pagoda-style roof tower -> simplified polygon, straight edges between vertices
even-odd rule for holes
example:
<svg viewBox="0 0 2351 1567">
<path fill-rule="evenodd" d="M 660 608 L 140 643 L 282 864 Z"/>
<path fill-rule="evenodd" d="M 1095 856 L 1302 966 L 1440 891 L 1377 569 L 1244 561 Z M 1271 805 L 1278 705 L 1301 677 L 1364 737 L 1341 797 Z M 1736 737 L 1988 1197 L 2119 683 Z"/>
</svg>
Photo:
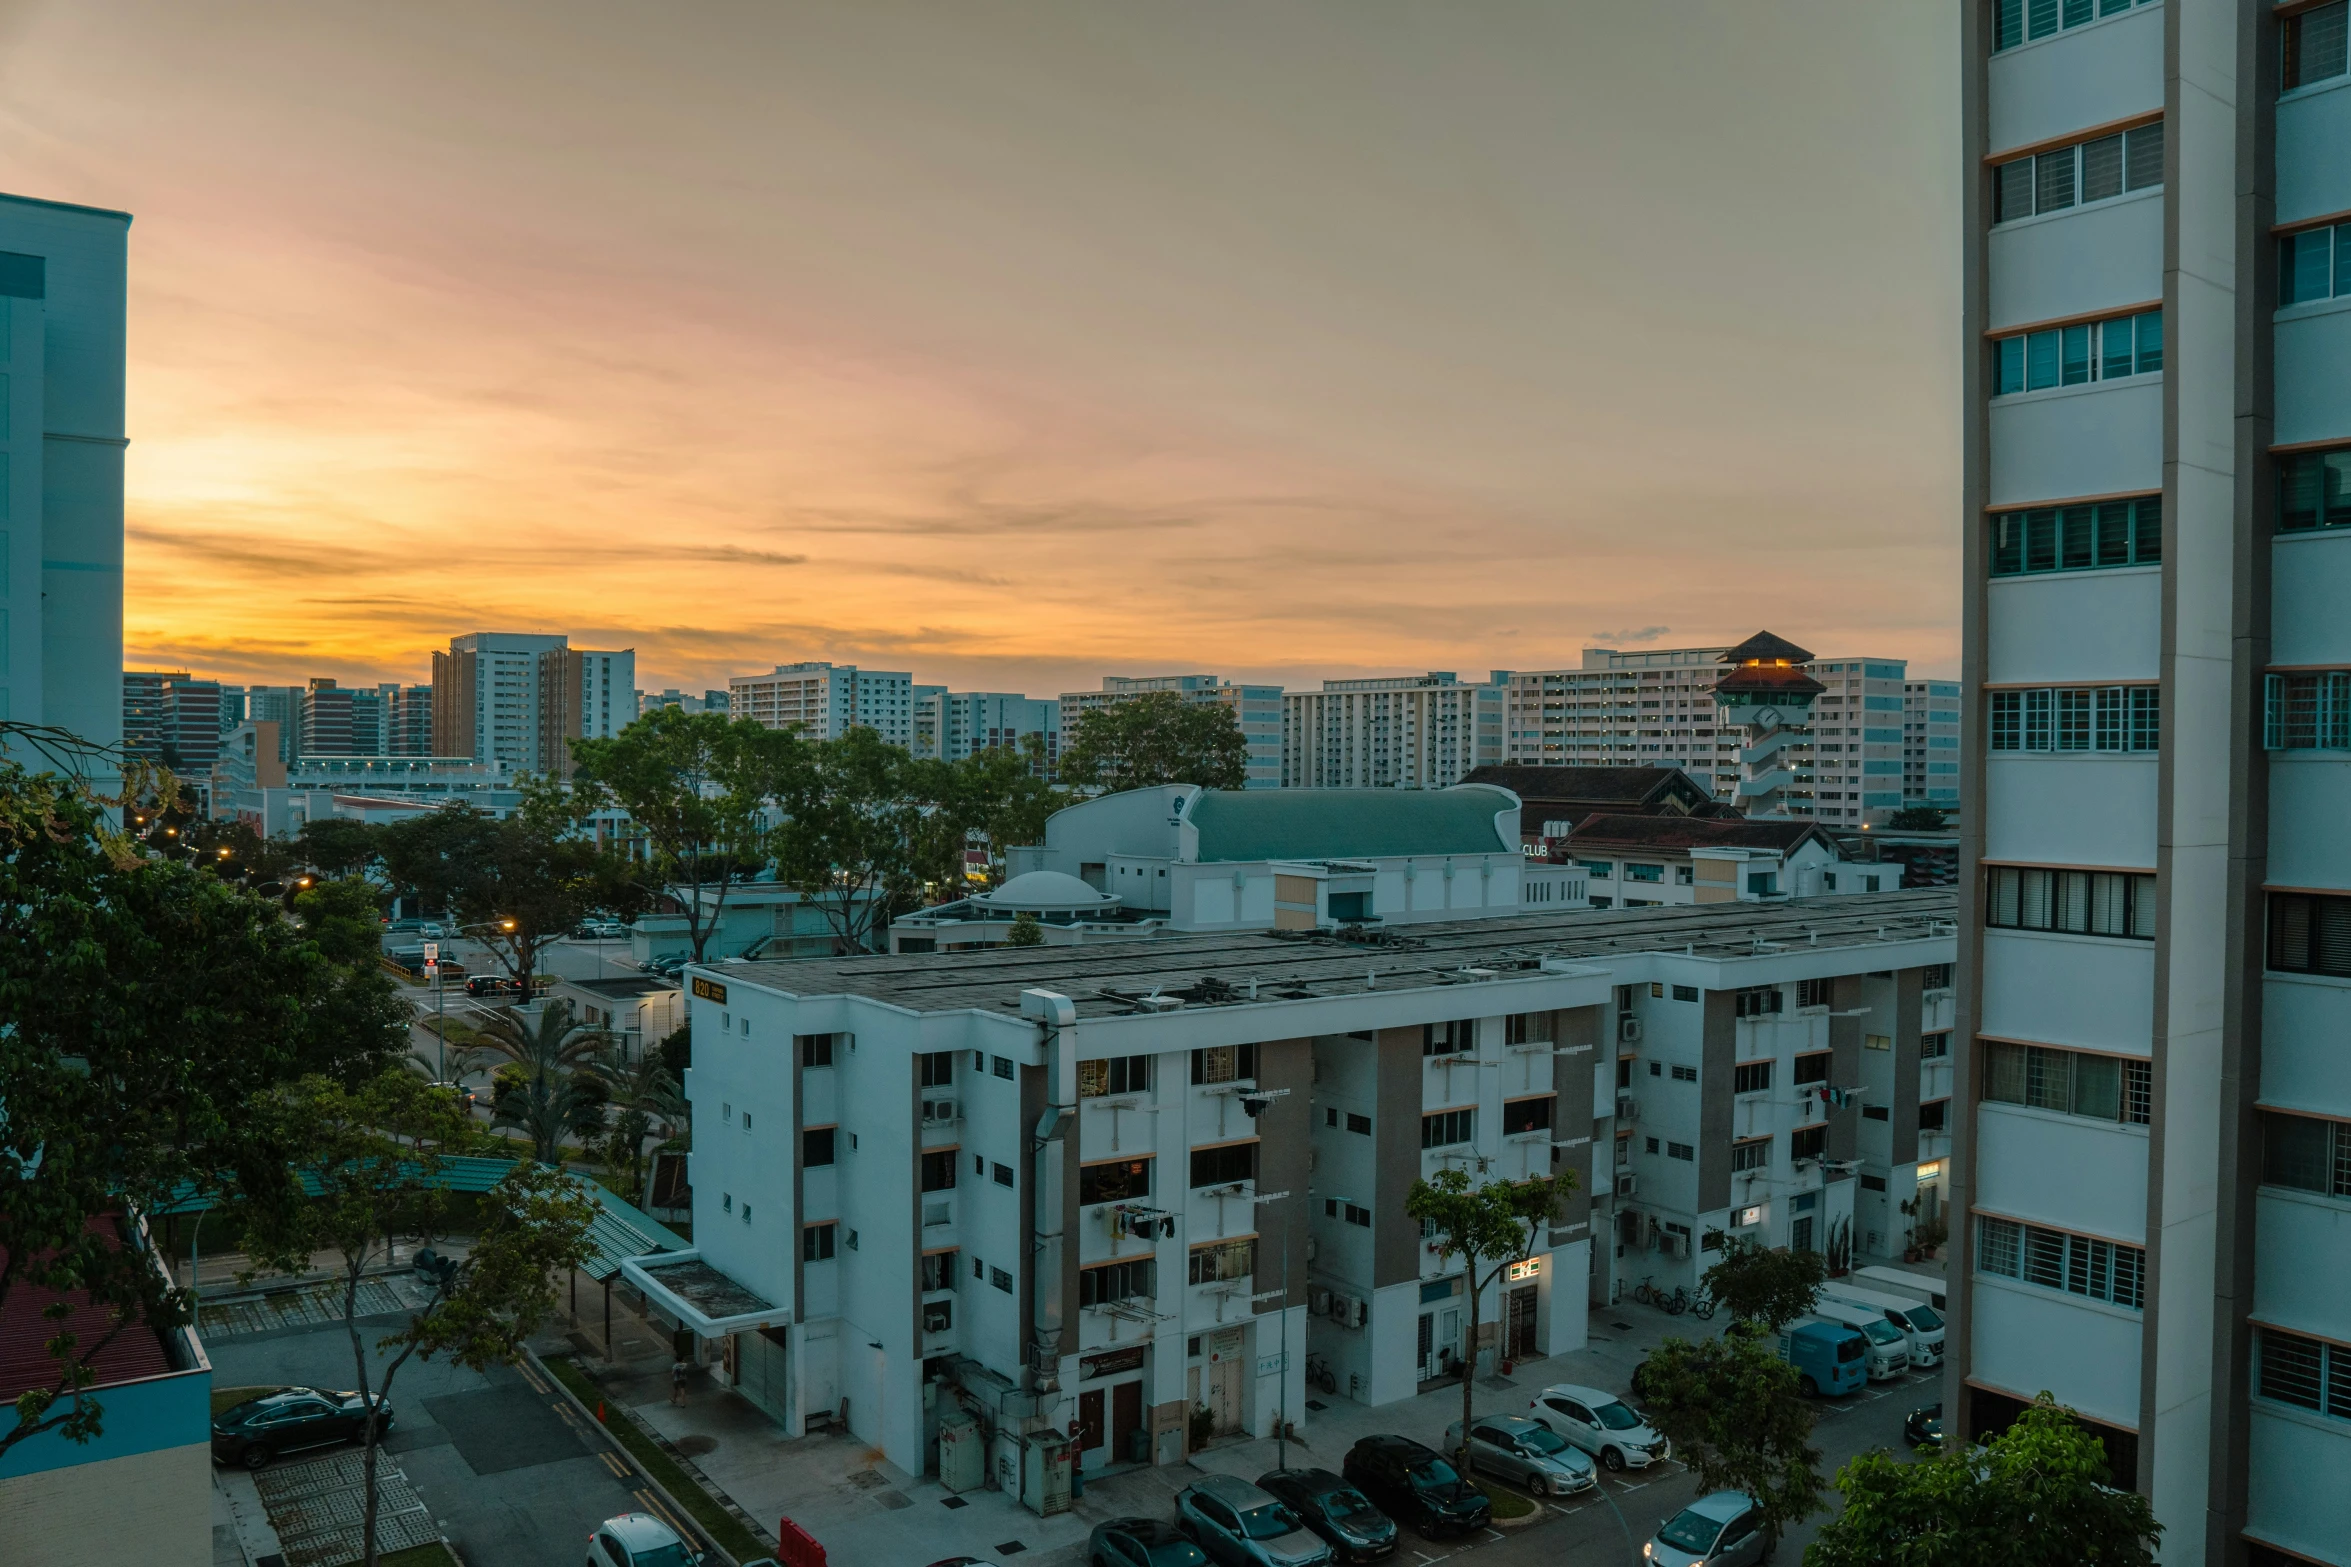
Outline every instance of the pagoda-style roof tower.
<svg viewBox="0 0 2351 1567">
<path fill-rule="evenodd" d="M 1761 631 L 1719 657 L 1726 667 L 1716 686 L 1718 701 L 1725 706 L 1745 708 L 1768 705 L 1808 706 L 1812 697 L 1826 688 L 1806 673 L 1803 666 L 1812 660 L 1814 654 L 1767 631 Z"/>
</svg>

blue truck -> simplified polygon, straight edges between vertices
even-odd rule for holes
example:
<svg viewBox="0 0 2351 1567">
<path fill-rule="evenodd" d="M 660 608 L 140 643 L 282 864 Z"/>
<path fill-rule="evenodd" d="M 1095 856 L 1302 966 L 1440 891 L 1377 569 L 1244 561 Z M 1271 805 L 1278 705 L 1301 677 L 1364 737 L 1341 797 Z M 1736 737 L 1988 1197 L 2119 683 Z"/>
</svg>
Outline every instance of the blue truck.
<svg viewBox="0 0 2351 1567">
<path fill-rule="evenodd" d="M 1869 1341 L 1852 1327 L 1815 1317 L 1805 1317 L 1783 1329 L 1779 1337 L 1778 1356 L 1798 1370 L 1801 1389 L 1806 1396 L 1843 1397 L 1863 1389 L 1868 1377 Z"/>
</svg>

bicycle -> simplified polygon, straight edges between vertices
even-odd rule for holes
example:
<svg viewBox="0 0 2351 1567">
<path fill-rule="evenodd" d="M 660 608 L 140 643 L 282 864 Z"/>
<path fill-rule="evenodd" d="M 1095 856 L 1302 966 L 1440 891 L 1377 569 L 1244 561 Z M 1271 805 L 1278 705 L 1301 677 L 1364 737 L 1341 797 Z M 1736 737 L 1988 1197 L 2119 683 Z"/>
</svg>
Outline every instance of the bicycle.
<svg viewBox="0 0 2351 1567">
<path fill-rule="evenodd" d="M 1691 1311 L 1700 1320 L 1712 1320 L 1716 1311 L 1716 1303 L 1709 1288 L 1702 1284 L 1690 1304 Z"/>
<path fill-rule="evenodd" d="M 1336 1394 L 1337 1378 L 1324 1357 L 1318 1354 L 1308 1354 L 1306 1362 L 1305 1376 L 1308 1383 L 1326 1393 Z"/>
<path fill-rule="evenodd" d="M 1632 1291 L 1634 1302 L 1644 1305 L 1655 1305 L 1660 1303 L 1659 1293 L 1654 1287 L 1650 1279 L 1645 1277 Z"/>
<path fill-rule="evenodd" d="M 1662 1299 L 1661 1306 L 1669 1316 L 1679 1317 L 1691 1309 L 1691 1300 L 1689 1292 L 1686 1287 L 1677 1285 L 1671 1297 Z"/>
</svg>

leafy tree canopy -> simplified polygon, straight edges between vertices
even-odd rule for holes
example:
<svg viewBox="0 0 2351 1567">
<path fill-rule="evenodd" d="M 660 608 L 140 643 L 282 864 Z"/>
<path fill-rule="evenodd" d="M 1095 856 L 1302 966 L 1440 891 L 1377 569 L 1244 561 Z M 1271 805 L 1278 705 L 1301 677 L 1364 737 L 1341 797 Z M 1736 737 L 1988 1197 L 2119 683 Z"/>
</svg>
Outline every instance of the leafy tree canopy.
<svg viewBox="0 0 2351 1567">
<path fill-rule="evenodd" d="M 2109 1485 L 2109 1458 L 2101 1441 L 2045 1393 L 2006 1431 L 1973 1448 L 1949 1442 L 1945 1451 L 1914 1463 L 1878 1451 L 1854 1458 L 1836 1476 L 1844 1511 L 1826 1524 L 1804 1554 L 1807 1567 L 2069 1567 L 2153 1567 L 2161 1526 L 2144 1496 Z"/>
<path fill-rule="evenodd" d="M 302 862 L 331 877 L 356 876 L 378 860 L 383 829 L 374 824 L 341 817 L 326 817 L 307 821 L 294 837 L 294 852 Z"/>
<path fill-rule="evenodd" d="M 1825 1276 L 1825 1259 L 1818 1252 L 1780 1248 L 1766 1249 L 1752 1242 L 1732 1241 L 1719 1260 L 1704 1272 L 1703 1281 L 1716 1303 L 1737 1318 L 1775 1331 L 1813 1308 Z"/>
<path fill-rule="evenodd" d="M 1426 1178 L 1416 1178 L 1406 1197 L 1406 1215 L 1433 1229 L 1441 1258 L 1461 1257 L 1466 1263 L 1472 1353 L 1463 1357 L 1461 1369 L 1463 1458 L 1474 1413 L 1475 1346 L 1482 1293 L 1509 1263 L 1525 1260 L 1553 1220 L 1560 1200 L 1572 1192 L 1578 1180 L 1574 1170 L 1517 1181 L 1496 1180 L 1473 1186 L 1467 1171 L 1449 1166 Z"/>
<path fill-rule="evenodd" d="M 1190 701 L 1180 692 L 1156 691 L 1088 710 L 1081 715 L 1072 743 L 1060 760 L 1060 776 L 1065 783 L 1097 787 L 1111 792 L 1185 782 L 1214 789 L 1240 789 L 1246 784 L 1247 745 L 1232 708 L 1222 703 Z"/>
<path fill-rule="evenodd" d="M 1645 1411 L 1695 1475 L 1700 1493 L 1733 1488 L 1754 1497 L 1763 1511 L 1768 1536 L 1775 1540 L 1787 1525 L 1809 1516 L 1821 1503 L 1820 1454 L 1808 1444 L 1814 1420 L 1792 1367 L 1780 1359 L 1766 1339 L 1735 1325 L 1720 1337 L 1696 1343 L 1669 1337 L 1644 1362 L 1641 1385 Z"/>
<path fill-rule="evenodd" d="M 1902 831 L 1940 831 L 1945 827 L 1946 813 L 1941 807 L 1923 805 L 1901 807 L 1887 821 L 1887 828 Z"/>
</svg>

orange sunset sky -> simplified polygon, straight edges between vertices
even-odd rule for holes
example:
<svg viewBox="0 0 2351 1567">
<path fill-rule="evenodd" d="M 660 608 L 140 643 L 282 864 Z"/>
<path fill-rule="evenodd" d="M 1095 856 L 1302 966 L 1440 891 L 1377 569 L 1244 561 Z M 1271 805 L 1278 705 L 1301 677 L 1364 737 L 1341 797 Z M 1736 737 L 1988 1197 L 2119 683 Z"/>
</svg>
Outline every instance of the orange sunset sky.
<svg viewBox="0 0 2351 1567">
<path fill-rule="evenodd" d="M 697 688 L 796 657 L 862 662 L 965 688 L 1053 693 L 1115 673 L 1209 671 L 1307 685 L 1327 675 L 1572 666 L 1584 645 L 1732 641 L 1764 624 L 1823 653 L 1891 653 L 1947 674 L 1957 659 L 1957 21 L 1953 7 L 1878 0 L 1218 3 L 380 4 L 0 0 L 0 190 L 132 211 L 126 662 L 250 681 L 428 679 L 428 651 L 470 629 L 565 630 L 578 645 L 635 647 L 641 686 Z"/>
</svg>

